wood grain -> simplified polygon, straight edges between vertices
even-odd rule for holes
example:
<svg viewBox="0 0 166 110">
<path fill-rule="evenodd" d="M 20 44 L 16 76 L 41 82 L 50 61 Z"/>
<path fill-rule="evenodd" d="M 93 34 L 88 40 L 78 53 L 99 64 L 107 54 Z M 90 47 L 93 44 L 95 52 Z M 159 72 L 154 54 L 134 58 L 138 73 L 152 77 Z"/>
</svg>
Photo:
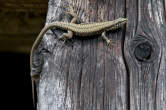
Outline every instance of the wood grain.
<svg viewBox="0 0 166 110">
<path fill-rule="evenodd" d="M 121 17 L 128 17 L 128 24 L 124 27 L 114 32 L 107 33 L 108 35 L 115 43 L 111 48 L 107 47 L 105 42 L 98 36 L 94 36 L 90 38 L 79 38 L 76 36 L 63 45 L 63 43 L 57 40 L 57 37 L 61 35 L 64 31 L 56 29 L 49 30 L 44 37 L 38 49 L 35 51 L 33 63 L 34 63 L 33 71 L 37 72 L 40 76 L 39 82 L 37 85 L 37 91 L 38 99 L 37 106 L 38 110 L 165 110 L 166 106 L 166 54 L 166 36 L 165 0 L 127 0 L 125 1 L 117 0 L 50 0 L 46 23 L 47 24 L 54 21 L 63 21 L 68 22 L 72 19 L 65 11 L 71 10 L 75 11 L 80 19 L 81 22 L 96 22 L 115 19 Z"/>
<path fill-rule="evenodd" d="M 103 39 L 98 36 L 94 36 L 90 38 L 81 39 L 76 36 L 62 47 L 62 42 L 56 40 L 56 38 L 62 33 L 59 29 L 58 31 L 54 29 L 52 31 L 48 31 L 35 54 L 34 64 L 36 65 L 33 70 L 40 73 L 40 77 L 38 96 L 38 110 L 65 110 L 63 109 L 72 110 L 128 110 L 127 74 L 125 66 L 123 59 L 122 50 L 122 40 L 124 36 L 124 29 L 121 29 L 116 32 L 108 33 L 109 38 L 113 39 L 116 43 L 109 49 Z M 117 0 L 105 0 L 101 1 L 97 0 L 65 0 L 61 1 L 57 0 L 50 0 L 48 13 L 46 25 L 47 24 L 54 21 L 69 21 L 72 19 L 64 12 L 72 8 L 75 11 L 82 22 L 96 22 L 109 20 L 113 20 L 117 18 L 125 16 L 125 1 Z"/>
<path fill-rule="evenodd" d="M 127 7 L 127 16 L 129 20 L 126 30 L 125 42 L 124 49 L 124 53 L 126 61 L 127 66 L 129 71 L 130 81 L 130 109 L 133 110 L 164 110 L 166 107 L 166 65 L 165 67 L 166 59 L 166 48 L 165 50 L 166 44 L 165 46 L 166 37 L 165 39 L 166 31 L 165 16 L 164 11 L 165 13 L 164 6 L 164 0 L 160 0 L 156 1 L 152 0 L 147 1 L 149 0 L 140 1 L 136 2 L 136 0 L 128 0 L 126 1 Z"/>
</svg>

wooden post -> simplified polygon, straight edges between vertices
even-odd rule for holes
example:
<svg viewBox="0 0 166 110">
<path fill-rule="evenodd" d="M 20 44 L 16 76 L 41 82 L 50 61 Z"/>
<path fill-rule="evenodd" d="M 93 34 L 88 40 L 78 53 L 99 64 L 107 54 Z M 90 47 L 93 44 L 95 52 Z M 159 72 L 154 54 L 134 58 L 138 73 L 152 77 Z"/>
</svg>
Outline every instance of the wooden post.
<svg viewBox="0 0 166 110">
<path fill-rule="evenodd" d="M 126 7 L 127 17 L 129 21 L 127 25 L 126 32 L 124 48 L 124 53 L 126 61 L 126 65 L 128 68 L 129 77 L 130 81 L 128 87 L 130 91 L 130 109 L 133 110 L 165 110 L 166 108 L 166 52 L 166 22 L 165 15 L 166 11 L 164 7 L 164 0 L 156 0 L 158 1 L 152 0 L 139 0 L 137 3 L 137 0 L 127 0 L 126 3 Z"/>
<path fill-rule="evenodd" d="M 166 106 L 166 73 L 165 75 L 166 68 L 165 64 L 166 60 L 165 49 L 166 43 L 164 43 L 166 40 L 165 36 L 166 32 L 164 14 L 164 2 L 151 0 L 138 0 L 92 0 L 50 0 L 46 23 L 46 25 L 51 22 L 58 21 L 70 22 L 71 18 L 65 11 L 72 10 L 78 15 L 80 21 L 85 23 L 106 21 L 109 20 L 113 20 L 120 17 L 127 17 L 129 20 L 127 25 L 117 31 L 108 33 L 108 37 L 112 39 L 115 43 L 110 49 L 100 36 L 96 36 L 85 38 L 80 38 L 76 36 L 71 40 L 69 40 L 65 45 L 60 41 L 56 38 L 65 32 L 58 29 L 49 30 L 45 35 L 41 43 L 35 53 L 33 62 L 35 66 L 32 70 L 40 74 L 40 79 L 37 85 L 37 106 L 38 110 L 164 110 Z"/>
</svg>

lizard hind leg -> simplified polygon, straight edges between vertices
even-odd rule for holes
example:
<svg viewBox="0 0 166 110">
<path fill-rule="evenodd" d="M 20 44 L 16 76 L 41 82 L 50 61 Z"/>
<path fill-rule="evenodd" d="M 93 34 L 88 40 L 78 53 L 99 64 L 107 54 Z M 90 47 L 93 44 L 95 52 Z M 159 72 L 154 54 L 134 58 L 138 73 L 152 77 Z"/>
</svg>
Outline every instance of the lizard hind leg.
<svg viewBox="0 0 166 110">
<path fill-rule="evenodd" d="M 62 40 L 65 42 L 67 39 L 71 39 L 73 36 L 73 32 L 72 31 L 68 31 L 68 33 L 64 33 L 57 39 Z"/>
<path fill-rule="evenodd" d="M 71 23 L 76 23 L 77 19 L 78 21 L 78 15 L 77 17 L 76 13 L 72 12 L 66 12 L 69 14 L 73 17 L 71 21 Z"/>
<path fill-rule="evenodd" d="M 110 38 L 109 40 L 106 36 L 106 32 L 104 31 L 101 36 L 102 36 L 102 38 L 106 41 L 108 46 L 110 46 L 114 43 Z"/>
<path fill-rule="evenodd" d="M 63 40 L 64 42 L 65 43 L 67 39 L 71 39 L 73 36 L 73 32 L 69 30 L 68 31 L 67 33 L 63 33 L 58 39 L 59 40 Z M 76 14 L 72 12 L 66 12 L 69 14 L 74 17 L 72 18 L 71 23 L 76 23 L 76 22 L 78 18 Z"/>
</svg>

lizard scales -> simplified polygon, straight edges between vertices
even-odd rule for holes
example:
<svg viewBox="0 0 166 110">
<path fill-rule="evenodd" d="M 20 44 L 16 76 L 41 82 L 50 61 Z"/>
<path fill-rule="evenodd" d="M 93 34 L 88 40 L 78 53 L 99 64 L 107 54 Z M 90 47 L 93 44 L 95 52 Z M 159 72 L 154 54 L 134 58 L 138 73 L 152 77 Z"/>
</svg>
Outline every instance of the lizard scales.
<svg viewBox="0 0 166 110">
<path fill-rule="evenodd" d="M 72 31 L 74 35 L 81 36 L 89 36 L 93 35 L 100 34 L 104 31 L 114 30 L 118 28 L 122 25 L 126 23 L 127 19 L 123 18 L 121 18 L 111 21 L 100 22 L 96 23 L 82 24 L 69 23 L 65 22 L 55 22 L 47 25 L 44 30 L 46 30 L 46 31 L 54 27 L 56 28 L 56 27 L 61 29 L 64 30 L 68 30 Z"/>
</svg>

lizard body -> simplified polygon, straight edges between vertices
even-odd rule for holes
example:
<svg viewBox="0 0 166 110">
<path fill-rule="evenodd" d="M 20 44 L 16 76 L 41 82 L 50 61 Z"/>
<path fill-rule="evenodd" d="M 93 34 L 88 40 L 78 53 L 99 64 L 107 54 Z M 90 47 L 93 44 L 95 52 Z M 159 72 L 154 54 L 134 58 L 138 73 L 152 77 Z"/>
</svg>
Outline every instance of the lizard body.
<svg viewBox="0 0 166 110">
<path fill-rule="evenodd" d="M 33 54 L 33 50 L 37 48 L 45 33 L 50 29 L 55 28 L 59 28 L 63 30 L 67 30 L 71 32 L 73 32 L 71 33 L 77 36 L 84 36 L 82 37 L 89 36 L 99 34 L 100 34 L 106 31 L 113 30 L 114 30 L 121 27 L 121 26 L 127 22 L 127 19 L 123 18 L 120 18 L 112 21 L 101 22 L 97 23 L 83 24 L 79 24 L 63 22 L 55 22 L 51 23 L 44 27 L 38 36 L 34 44 L 33 45 L 31 53 L 32 52 Z M 71 38 L 73 37 L 71 36 L 67 36 L 65 32 L 60 38 L 61 38 L 65 37 L 70 39 Z M 69 34 L 71 34 L 70 32 Z"/>
<path fill-rule="evenodd" d="M 34 52 L 38 47 L 38 46 L 44 35 L 49 29 L 55 28 L 59 28 L 63 30 L 67 30 L 68 32 L 69 33 L 65 33 L 60 36 L 59 39 L 65 39 L 63 38 L 70 39 L 71 39 L 73 35 L 79 36 L 83 37 L 88 36 L 100 34 L 102 34 L 101 37 L 108 43 L 106 44 L 111 44 L 111 40 L 107 38 L 105 34 L 107 31 L 114 30 L 121 27 L 123 25 L 127 22 L 127 19 L 125 18 L 121 18 L 111 21 L 100 22 L 96 23 L 82 24 L 75 24 L 76 20 L 77 22 L 77 17 L 74 13 L 70 13 L 73 17 L 71 23 L 63 22 L 54 22 L 49 24 L 42 29 L 34 43 L 31 50 L 30 59 L 30 68 L 32 73 L 32 65 L 33 67 L 32 61 L 34 53 Z M 32 74 L 31 72 L 32 78 L 32 83 L 34 83 L 34 81 L 36 78 L 36 74 Z M 34 94 L 32 95 L 34 96 Z M 34 97 L 32 98 L 34 99 Z"/>
<path fill-rule="evenodd" d="M 105 42 L 110 43 L 110 40 L 107 39 L 105 35 L 105 32 L 110 30 L 114 30 L 121 27 L 121 26 L 127 22 L 127 19 L 125 18 L 121 18 L 111 21 L 101 22 L 97 23 L 83 24 L 79 24 L 63 22 L 55 22 L 51 23 L 44 27 L 38 36 L 32 47 L 31 52 L 31 59 L 35 49 L 37 49 L 37 48 L 45 33 L 50 29 L 55 28 L 59 28 L 63 30 L 68 30 L 68 33 L 64 33 L 59 39 L 67 38 L 70 39 L 72 38 L 73 34 L 77 36 L 84 36 L 82 37 L 89 36 L 99 34 L 103 33 L 102 34 L 102 37 L 107 41 Z M 30 61 L 31 63 L 29 64 L 32 64 L 32 62 Z"/>
<path fill-rule="evenodd" d="M 96 23 L 84 24 L 77 24 L 73 23 L 61 22 L 54 22 L 49 24 L 45 27 L 44 28 L 43 30 L 46 31 L 54 27 L 55 27 L 59 28 L 63 30 L 67 30 L 72 31 L 74 35 L 81 36 L 89 36 L 97 34 L 100 34 L 105 31 L 114 30 L 118 28 L 127 22 L 124 22 L 127 20 L 123 18 L 118 18 L 120 19 L 117 19 L 113 21 L 109 21 Z"/>
</svg>

